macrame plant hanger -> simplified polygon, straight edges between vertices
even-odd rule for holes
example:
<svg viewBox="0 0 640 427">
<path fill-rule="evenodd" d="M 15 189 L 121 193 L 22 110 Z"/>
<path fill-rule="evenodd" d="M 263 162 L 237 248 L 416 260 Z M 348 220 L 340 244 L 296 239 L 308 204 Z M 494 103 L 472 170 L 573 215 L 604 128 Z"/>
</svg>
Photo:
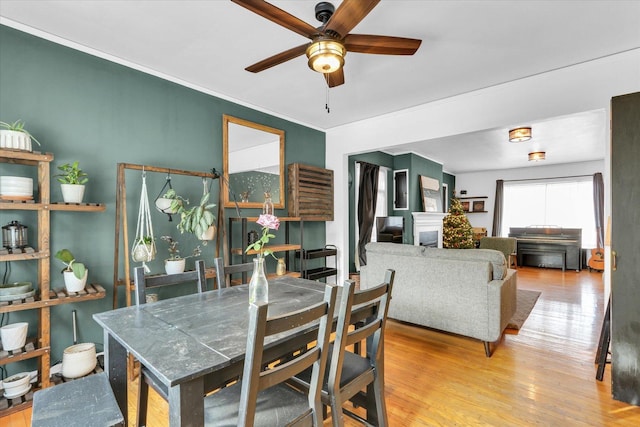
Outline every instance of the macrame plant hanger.
<svg viewBox="0 0 640 427">
<path fill-rule="evenodd" d="M 156 252 L 155 239 L 153 233 L 148 197 L 146 182 L 146 173 L 143 167 L 142 174 L 142 184 L 139 208 L 136 231 L 136 236 L 132 248 L 132 258 L 134 262 L 142 262 L 145 272 L 149 274 L 150 270 L 146 263 L 151 261 L 155 258 Z"/>
</svg>

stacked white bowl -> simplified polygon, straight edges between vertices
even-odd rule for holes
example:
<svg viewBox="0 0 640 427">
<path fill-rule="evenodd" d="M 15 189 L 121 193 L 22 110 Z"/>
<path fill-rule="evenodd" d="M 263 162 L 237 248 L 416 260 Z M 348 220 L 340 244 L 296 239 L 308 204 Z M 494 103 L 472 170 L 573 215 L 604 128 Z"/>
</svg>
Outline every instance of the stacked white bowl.
<svg viewBox="0 0 640 427">
<path fill-rule="evenodd" d="M 66 348 L 63 353 L 62 368 L 62 375 L 66 378 L 78 378 L 86 375 L 92 372 L 96 366 L 97 362 L 95 343 L 81 343 Z"/>
<path fill-rule="evenodd" d="M 25 197 L 33 197 L 33 178 L 10 176 L 0 176 L 0 195 L 4 196 Z"/>
</svg>

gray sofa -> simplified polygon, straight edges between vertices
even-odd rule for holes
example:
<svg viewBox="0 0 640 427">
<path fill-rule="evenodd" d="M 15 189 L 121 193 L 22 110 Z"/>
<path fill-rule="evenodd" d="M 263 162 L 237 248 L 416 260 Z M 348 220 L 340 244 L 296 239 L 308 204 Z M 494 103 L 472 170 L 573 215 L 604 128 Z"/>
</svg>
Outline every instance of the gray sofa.
<svg viewBox="0 0 640 427">
<path fill-rule="evenodd" d="M 364 289 L 377 285 L 383 280 L 385 270 L 390 268 L 396 271 L 388 317 L 478 339 L 484 341 L 486 357 L 492 356 L 490 343 L 499 340 L 505 328 L 516 310 L 517 272 L 507 268 L 505 257 L 501 252 L 489 249 L 441 249 L 390 243 L 369 243 L 366 247 L 367 265 L 361 267 L 360 286 Z"/>
</svg>

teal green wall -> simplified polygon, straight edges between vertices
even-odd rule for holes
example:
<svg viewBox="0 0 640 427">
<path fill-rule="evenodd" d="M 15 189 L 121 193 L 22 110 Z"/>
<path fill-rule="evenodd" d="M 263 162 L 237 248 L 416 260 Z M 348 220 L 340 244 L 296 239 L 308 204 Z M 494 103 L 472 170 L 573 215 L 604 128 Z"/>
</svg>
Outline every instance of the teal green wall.
<svg viewBox="0 0 640 427">
<path fill-rule="evenodd" d="M 77 160 L 90 177 L 84 201 L 106 203 L 106 211 L 101 213 L 51 212 L 51 252 L 67 247 L 90 268 L 89 281 L 103 285 L 107 290 L 107 297 L 103 300 L 58 306 L 51 308 L 52 362 L 60 360 L 64 348 L 72 344 L 72 310 L 77 310 L 79 341 L 102 343 L 102 331 L 92 319 L 92 314 L 112 309 L 116 181 L 117 164 L 121 162 L 204 172 L 222 168 L 222 114 L 228 114 L 285 131 L 285 163 L 300 162 L 321 167 L 325 166 L 325 133 L 196 91 L 90 55 L 55 44 L 5 26 L 0 26 L 0 121 L 25 120 L 27 127 L 40 141 L 43 147 L 34 149 L 53 153 L 52 175 L 60 164 Z M 126 171 L 129 238 L 135 235 L 141 184 L 141 172 Z M 179 240 L 183 255 L 190 253 L 198 243 L 192 235 L 180 235 L 166 216 L 154 210 L 152 216 L 155 236 L 170 234 Z M 173 175 L 172 186 L 196 204 L 202 193 L 202 181 L 198 178 Z M 37 223 L 34 212 L 0 211 L 0 226 L 16 219 L 29 226 L 29 240 L 35 243 Z M 325 226 L 323 222 L 305 223 L 305 248 L 320 247 L 325 244 Z M 9 282 L 28 280 L 36 281 L 34 261 L 11 262 Z M 10 313 L 3 322 L 30 321 L 30 336 L 36 335 L 36 311 Z M 165 182 L 165 176 L 157 173 L 147 173 L 149 198 L 152 203 Z M 157 241 L 158 259 L 150 264 L 154 273 L 162 272 L 162 261 L 167 254 L 165 242 Z M 61 264 L 52 258 L 52 287 L 62 287 Z M 34 170 L 1 163 L 0 174 L 29 174 Z M 215 243 L 204 246 L 203 260 L 212 267 Z M 52 179 L 51 192 L 53 202 L 61 200 L 59 185 Z M 213 184 L 212 199 L 218 200 L 218 181 Z M 20 363 L 6 365 L 10 373 L 21 368 Z M 256 210 L 242 209 L 241 216 L 256 215 Z M 123 287 L 119 287 L 120 305 L 124 303 Z M 235 210 L 227 209 L 226 216 L 235 216 Z M 35 360 L 24 362 L 34 370 Z M 286 210 L 276 210 L 276 215 L 286 215 Z M 283 240 L 283 232 L 278 234 L 276 242 Z M 193 259 L 188 259 L 187 267 L 193 266 Z M 10 266 L 2 264 L 2 274 Z"/>
<path fill-rule="evenodd" d="M 455 193 L 455 184 L 456 180 L 455 176 L 447 173 L 443 173 L 442 178 L 443 183 L 448 185 L 448 205 L 444 208 L 445 212 L 448 212 L 449 209 L 451 204 L 451 201 Z"/>
</svg>

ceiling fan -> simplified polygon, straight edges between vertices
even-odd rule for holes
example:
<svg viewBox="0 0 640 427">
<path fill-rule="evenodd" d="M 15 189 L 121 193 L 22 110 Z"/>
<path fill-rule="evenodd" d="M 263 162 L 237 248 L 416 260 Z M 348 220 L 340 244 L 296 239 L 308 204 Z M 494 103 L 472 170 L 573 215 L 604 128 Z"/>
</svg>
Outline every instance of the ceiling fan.
<svg viewBox="0 0 640 427">
<path fill-rule="evenodd" d="M 232 1 L 273 22 L 310 39 L 311 42 L 295 47 L 272 56 L 247 67 L 246 70 L 255 73 L 259 72 L 306 54 L 310 68 L 323 74 L 330 88 L 344 84 L 344 57 L 347 52 L 370 54 L 403 55 L 413 55 L 421 45 L 421 40 L 408 38 L 376 35 L 353 34 L 349 33 L 381 0 L 344 0 L 336 10 L 330 2 L 320 2 L 315 7 L 315 16 L 322 24 L 316 28 L 283 10 L 263 0 L 232 0 Z"/>
</svg>

